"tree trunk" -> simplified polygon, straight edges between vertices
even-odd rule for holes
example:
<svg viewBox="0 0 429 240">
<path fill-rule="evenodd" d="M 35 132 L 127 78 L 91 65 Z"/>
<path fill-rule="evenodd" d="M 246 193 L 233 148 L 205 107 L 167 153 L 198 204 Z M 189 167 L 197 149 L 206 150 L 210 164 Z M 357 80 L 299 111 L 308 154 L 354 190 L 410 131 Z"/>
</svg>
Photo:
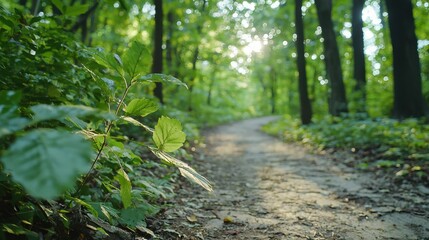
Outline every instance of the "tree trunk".
<svg viewBox="0 0 429 240">
<path fill-rule="evenodd" d="M 302 9 L 301 11 L 302 4 L 302 0 L 295 0 L 295 23 L 297 38 L 296 44 L 297 52 L 297 63 L 299 79 L 298 84 L 300 100 L 300 112 L 301 120 L 302 124 L 306 125 L 311 123 L 312 114 L 312 110 L 311 105 L 308 94 L 307 80 L 306 67 L 306 62 L 304 54 L 305 53 L 304 44 L 304 32 L 302 14 Z"/>
<path fill-rule="evenodd" d="M 356 82 L 355 90 L 358 94 L 359 99 L 357 99 L 358 103 L 358 112 L 366 112 L 366 77 L 365 60 L 364 49 L 363 28 L 362 13 L 365 1 L 366 0 L 354 0 L 352 10 L 352 39 L 354 63 L 354 78 Z"/>
<path fill-rule="evenodd" d="M 155 18 L 154 41 L 153 57 L 152 72 L 155 73 L 162 73 L 163 69 L 163 55 L 162 51 L 163 31 L 163 9 L 162 0 L 154 0 L 155 8 Z M 161 104 L 164 104 L 163 93 L 163 87 L 161 83 L 156 83 L 154 91 L 154 96 L 158 98 Z"/>
<path fill-rule="evenodd" d="M 417 38 L 415 32 L 415 26 L 411 0 L 386 0 L 386 4 L 388 13 L 388 19 L 391 39 L 393 52 L 394 98 L 394 108 L 393 112 L 394 116 L 398 118 L 419 117 L 424 116 L 424 106 L 422 94 L 422 87 L 421 70 L 417 48 Z"/>
<path fill-rule="evenodd" d="M 340 59 L 338 47 L 334 30 L 331 16 L 332 8 L 332 0 L 315 0 L 319 22 L 322 30 L 322 34 L 324 41 L 324 47 L 325 63 L 327 75 L 330 87 L 329 108 L 330 114 L 334 116 L 338 116 L 342 113 L 347 113 L 348 111 L 345 89 L 344 85 Z"/>
</svg>

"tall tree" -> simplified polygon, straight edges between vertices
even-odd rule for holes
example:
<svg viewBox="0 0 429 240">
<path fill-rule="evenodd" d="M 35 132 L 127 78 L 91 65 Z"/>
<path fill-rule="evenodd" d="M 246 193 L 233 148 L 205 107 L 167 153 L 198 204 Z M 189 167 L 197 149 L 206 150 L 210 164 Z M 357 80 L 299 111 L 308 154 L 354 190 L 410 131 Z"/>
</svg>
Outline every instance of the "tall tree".
<svg viewBox="0 0 429 240">
<path fill-rule="evenodd" d="M 386 0 L 386 4 L 388 13 L 388 19 L 393 52 L 394 96 L 394 108 L 393 113 L 395 117 L 399 118 L 416 117 L 420 117 L 424 115 L 424 107 L 422 91 L 421 68 L 417 48 L 417 38 L 415 32 L 415 25 L 411 0 Z"/>
<path fill-rule="evenodd" d="M 153 56 L 152 73 L 162 73 L 163 69 L 163 53 L 162 49 L 163 37 L 163 7 L 162 0 L 154 0 L 155 8 L 155 17 L 154 40 L 154 46 L 153 53 L 152 58 Z M 156 83 L 154 91 L 154 95 L 158 98 L 161 104 L 165 103 L 164 102 L 163 95 L 163 88 L 161 83 Z"/>
<path fill-rule="evenodd" d="M 324 48 L 325 63 L 328 81 L 330 86 L 329 109 L 330 115 L 337 116 L 348 111 L 346 96 L 339 53 L 336 37 L 332 20 L 332 0 L 315 0 L 319 22 L 322 32 Z"/>
<path fill-rule="evenodd" d="M 365 2 L 365 0 L 353 0 L 352 15 L 352 34 L 353 56 L 353 63 L 354 71 L 353 75 L 356 82 L 355 91 L 357 92 L 360 99 L 356 99 L 359 101 L 358 107 L 358 111 L 362 112 L 366 112 L 366 76 L 364 48 L 363 27 L 362 13 Z"/>
<path fill-rule="evenodd" d="M 302 0 L 295 0 L 295 24 L 297 39 L 296 43 L 297 53 L 297 64 L 299 79 L 298 84 L 300 100 L 300 110 L 301 122 L 305 125 L 311 123 L 312 114 L 312 110 L 310 100 L 308 94 L 306 66 L 304 43 L 304 31 L 302 15 Z"/>
</svg>

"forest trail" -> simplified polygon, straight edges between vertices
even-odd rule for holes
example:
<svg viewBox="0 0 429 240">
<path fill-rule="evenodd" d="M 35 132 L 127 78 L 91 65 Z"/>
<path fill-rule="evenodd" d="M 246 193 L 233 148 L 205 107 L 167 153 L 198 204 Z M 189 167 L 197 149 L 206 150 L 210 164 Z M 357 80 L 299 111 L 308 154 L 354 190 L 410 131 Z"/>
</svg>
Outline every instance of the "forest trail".
<svg viewBox="0 0 429 240">
<path fill-rule="evenodd" d="M 429 239 L 429 189 L 423 186 L 390 186 L 370 173 L 359 172 L 340 163 L 342 159 L 335 161 L 331 155 L 322 156 L 309 154 L 304 148 L 291 144 L 287 144 L 260 131 L 261 126 L 276 118 L 265 117 L 256 119 L 246 120 L 210 129 L 205 132 L 206 143 L 205 154 L 192 163 L 202 173 L 214 183 L 214 193 L 207 193 L 194 185 L 184 184 L 174 200 L 177 207 L 164 212 L 163 226 L 157 233 L 161 239 Z"/>
</svg>

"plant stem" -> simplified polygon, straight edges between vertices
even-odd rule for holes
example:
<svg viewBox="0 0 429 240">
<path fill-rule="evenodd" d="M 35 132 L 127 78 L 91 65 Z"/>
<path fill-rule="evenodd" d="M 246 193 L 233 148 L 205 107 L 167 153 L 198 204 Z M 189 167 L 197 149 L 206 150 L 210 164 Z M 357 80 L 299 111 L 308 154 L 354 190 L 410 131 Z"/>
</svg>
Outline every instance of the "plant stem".
<svg viewBox="0 0 429 240">
<path fill-rule="evenodd" d="M 105 135 L 103 139 L 103 143 L 101 145 L 99 150 L 98 151 L 97 155 L 92 164 L 89 171 L 88 171 L 78 189 L 74 194 L 75 196 L 79 194 L 83 186 L 89 181 L 89 177 L 94 168 L 96 164 L 99 160 L 101 156 L 103 150 L 107 143 L 107 138 L 113 125 L 113 121 L 110 121 L 107 126 L 107 128 L 105 132 Z M 114 115 L 118 115 L 119 112 L 124 102 L 126 95 L 127 95 L 129 90 L 132 86 L 132 84 L 126 86 L 125 90 L 119 102 Z"/>
</svg>

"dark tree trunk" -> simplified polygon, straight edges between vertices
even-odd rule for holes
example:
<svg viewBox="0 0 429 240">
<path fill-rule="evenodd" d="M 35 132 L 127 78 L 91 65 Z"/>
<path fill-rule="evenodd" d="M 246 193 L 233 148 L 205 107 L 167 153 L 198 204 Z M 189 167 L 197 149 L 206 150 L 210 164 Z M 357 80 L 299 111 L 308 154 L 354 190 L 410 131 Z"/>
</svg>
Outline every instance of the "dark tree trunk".
<svg viewBox="0 0 429 240">
<path fill-rule="evenodd" d="M 354 63 L 354 78 L 356 82 L 355 91 L 357 92 L 360 99 L 358 99 L 358 112 L 366 112 L 366 77 L 365 60 L 364 49 L 363 28 L 362 13 L 365 1 L 366 0 L 353 0 L 352 17 L 352 39 Z"/>
<path fill-rule="evenodd" d="M 79 29 L 83 27 L 85 24 L 85 28 L 86 26 L 88 18 L 93 15 L 97 8 L 99 3 L 99 1 L 97 0 L 98 1 L 94 1 L 94 3 L 84 14 L 80 15 L 78 19 L 75 24 L 71 27 L 70 31 L 75 32 Z"/>
<path fill-rule="evenodd" d="M 38 14 L 40 6 L 40 1 L 42 0 L 32 0 L 31 9 L 30 8 L 31 13 L 35 16 Z"/>
<path fill-rule="evenodd" d="M 154 41 L 153 58 L 152 73 L 162 73 L 163 69 L 163 55 L 162 51 L 163 31 L 163 9 L 162 0 L 154 0 L 155 8 L 155 20 Z M 154 91 L 154 96 L 158 98 L 161 104 L 164 104 L 163 93 L 163 87 L 161 83 L 156 83 Z"/>
<path fill-rule="evenodd" d="M 216 76 L 215 78 L 216 70 L 214 70 L 212 75 L 210 76 L 210 80 L 208 93 L 207 98 L 207 105 L 211 105 L 212 94 L 215 82 Z"/>
<path fill-rule="evenodd" d="M 19 0 L 19 3 L 20 5 L 25 7 L 27 3 L 27 0 Z"/>
<path fill-rule="evenodd" d="M 308 94 L 307 78 L 306 69 L 306 62 L 304 54 L 305 53 L 304 44 L 304 32 L 302 14 L 302 9 L 301 11 L 302 4 L 302 0 L 295 0 L 295 23 L 297 38 L 296 44 L 297 52 L 297 63 L 299 78 L 298 85 L 299 89 L 300 103 L 300 112 L 301 120 L 302 124 L 306 125 L 311 123 L 312 114 L 312 110 L 311 105 Z"/>
<path fill-rule="evenodd" d="M 415 32 L 415 26 L 411 0 L 386 0 L 386 4 L 388 13 L 388 19 L 393 52 L 394 96 L 394 108 L 393 112 L 394 116 L 398 118 L 419 117 L 424 116 L 424 106 L 422 94 L 422 87 L 421 70 L 417 48 L 417 40 Z"/>
<path fill-rule="evenodd" d="M 332 0 L 315 0 L 319 22 L 322 29 L 322 35 L 324 39 L 324 50 L 326 70 L 330 87 L 329 108 L 330 115 L 337 116 L 343 113 L 347 113 L 348 111 L 345 89 L 344 85 L 340 59 L 339 52 L 331 16 L 332 8 Z"/>
</svg>

